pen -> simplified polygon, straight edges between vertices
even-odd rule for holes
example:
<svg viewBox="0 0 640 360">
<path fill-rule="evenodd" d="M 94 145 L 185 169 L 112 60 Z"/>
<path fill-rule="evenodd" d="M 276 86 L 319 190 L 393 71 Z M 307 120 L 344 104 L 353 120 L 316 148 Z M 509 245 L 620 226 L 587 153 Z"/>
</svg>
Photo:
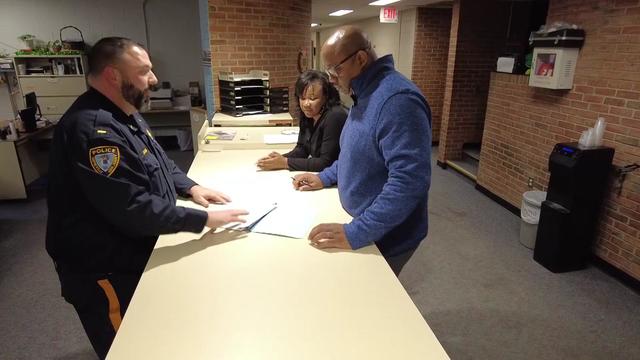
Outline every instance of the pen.
<svg viewBox="0 0 640 360">
<path fill-rule="evenodd" d="M 294 178 L 296 177 L 291 177 L 292 180 L 297 181 L 298 181 L 298 185 L 300 186 L 309 185 L 309 184 L 306 180 L 302 179 L 304 180 L 299 180 L 299 181 Z"/>
</svg>

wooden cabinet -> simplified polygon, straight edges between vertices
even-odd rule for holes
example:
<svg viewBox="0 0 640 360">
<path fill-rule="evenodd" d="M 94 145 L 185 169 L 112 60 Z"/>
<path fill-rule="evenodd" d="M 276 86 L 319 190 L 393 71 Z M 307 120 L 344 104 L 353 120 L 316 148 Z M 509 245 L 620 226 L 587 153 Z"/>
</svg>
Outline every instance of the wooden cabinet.
<svg viewBox="0 0 640 360">
<path fill-rule="evenodd" d="M 75 100 L 80 95 L 88 89 L 85 76 L 86 68 L 86 62 L 83 56 L 79 55 L 21 55 L 14 57 L 14 63 L 23 99 L 21 108 L 25 108 L 24 96 L 32 91 L 36 94 L 43 116 L 51 120 L 58 120 Z"/>
</svg>

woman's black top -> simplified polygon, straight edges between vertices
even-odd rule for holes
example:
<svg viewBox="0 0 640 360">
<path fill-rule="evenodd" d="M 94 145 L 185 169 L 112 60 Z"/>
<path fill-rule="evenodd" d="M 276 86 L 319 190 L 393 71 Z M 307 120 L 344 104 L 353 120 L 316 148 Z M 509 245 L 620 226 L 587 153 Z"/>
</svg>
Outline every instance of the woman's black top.
<svg viewBox="0 0 640 360">
<path fill-rule="evenodd" d="M 283 155 L 288 158 L 288 169 L 294 171 L 307 171 L 318 172 L 331 165 L 338 157 L 340 149 L 339 142 L 341 132 L 347 117 L 347 112 L 340 104 L 326 110 L 314 126 L 313 120 L 305 117 L 301 120 L 298 141 L 296 147 L 291 151 Z"/>
</svg>

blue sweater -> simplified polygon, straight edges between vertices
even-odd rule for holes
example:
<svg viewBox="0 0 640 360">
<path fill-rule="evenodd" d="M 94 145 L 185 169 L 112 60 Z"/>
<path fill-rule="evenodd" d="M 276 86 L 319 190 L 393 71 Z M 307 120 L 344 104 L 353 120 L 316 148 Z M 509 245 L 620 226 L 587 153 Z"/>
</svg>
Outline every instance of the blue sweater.
<svg viewBox="0 0 640 360">
<path fill-rule="evenodd" d="M 428 103 L 415 85 L 394 69 L 393 59 L 391 54 L 378 59 L 352 80 L 351 85 L 355 101 L 351 109 L 340 138 L 341 151 L 338 160 L 319 174 L 324 186 L 331 186 L 337 183 L 342 206 L 353 217 L 352 221 L 344 226 L 346 236 L 352 248 L 357 249 L 375 242 L 385 257 L 394 256 L 415 248 L 426 236 L 428 228 L 427 204 L 431 173 L 431 113 Z"/>
</svg>

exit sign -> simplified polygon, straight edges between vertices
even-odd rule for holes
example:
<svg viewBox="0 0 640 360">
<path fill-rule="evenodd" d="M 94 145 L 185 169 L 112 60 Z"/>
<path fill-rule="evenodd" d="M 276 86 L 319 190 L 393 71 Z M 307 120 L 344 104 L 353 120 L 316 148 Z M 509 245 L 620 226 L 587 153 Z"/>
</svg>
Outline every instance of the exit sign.
<svg viewBox="0 0 640 360">
<path fill-rule="evenodd" d="M 380 9 L 380 23 L 397 23 L 398 21 L 398 13 L 396 8 L 394 7 L 384 7 Z"/>
</svg>

